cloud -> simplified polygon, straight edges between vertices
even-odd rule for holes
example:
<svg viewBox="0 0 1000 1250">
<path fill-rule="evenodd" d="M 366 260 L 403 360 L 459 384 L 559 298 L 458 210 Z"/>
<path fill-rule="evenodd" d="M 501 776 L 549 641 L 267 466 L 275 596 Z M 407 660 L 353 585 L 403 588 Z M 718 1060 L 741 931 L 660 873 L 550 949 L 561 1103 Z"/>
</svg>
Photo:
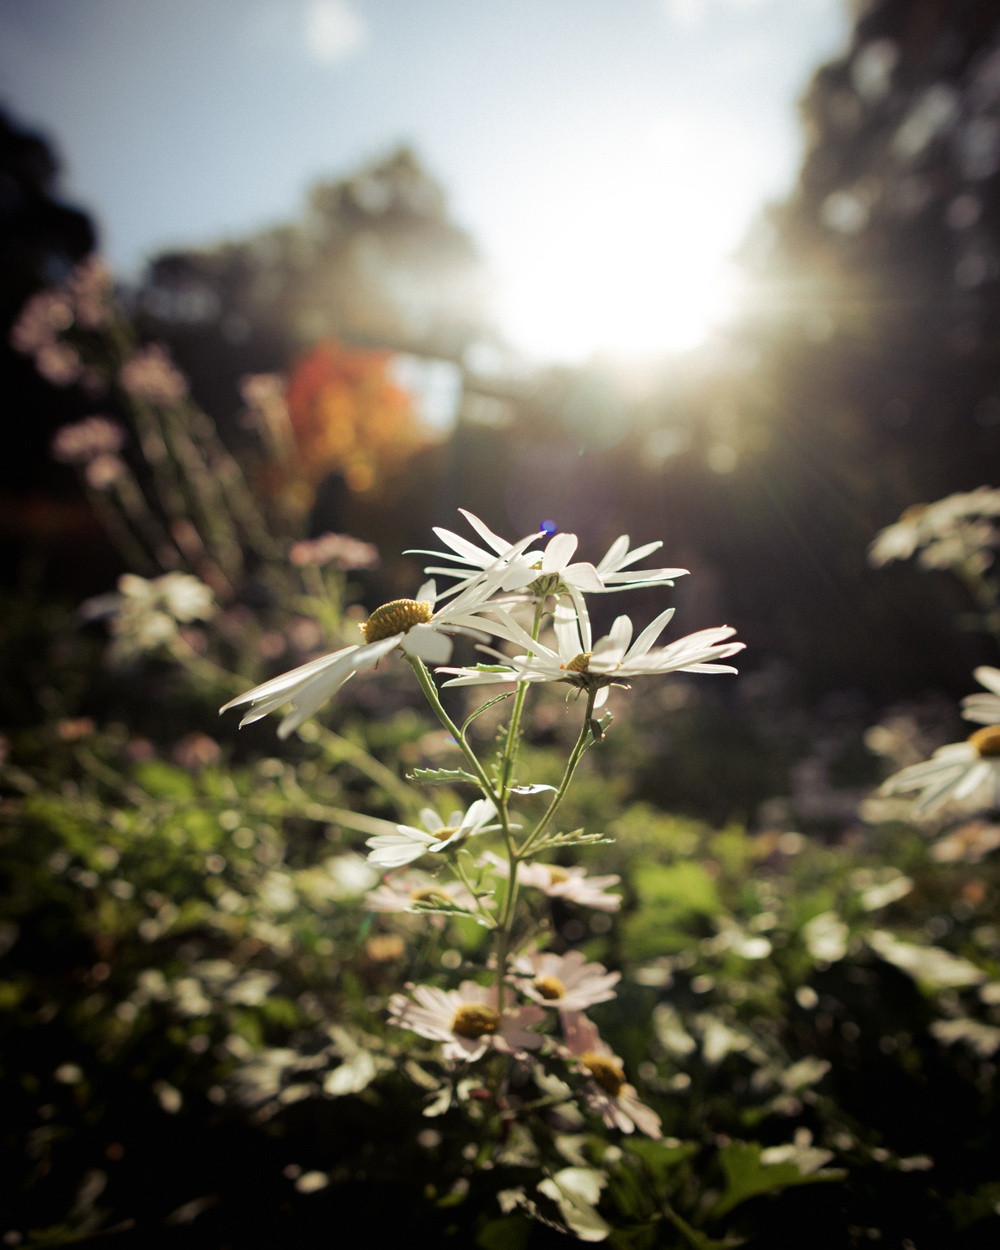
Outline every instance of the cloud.
<svg viewBox="0 0 1000 1250">
<path fill-rule="evenodd" d="M 344 61 L 362 48 L 367 41 L 368 35 L 367 26 L 358 12 L 345 0 L 311 0 L 304 12 L 304 34 L 306 49 L 313 58 L 325 64 L 334 64 Z"/>
</svg>

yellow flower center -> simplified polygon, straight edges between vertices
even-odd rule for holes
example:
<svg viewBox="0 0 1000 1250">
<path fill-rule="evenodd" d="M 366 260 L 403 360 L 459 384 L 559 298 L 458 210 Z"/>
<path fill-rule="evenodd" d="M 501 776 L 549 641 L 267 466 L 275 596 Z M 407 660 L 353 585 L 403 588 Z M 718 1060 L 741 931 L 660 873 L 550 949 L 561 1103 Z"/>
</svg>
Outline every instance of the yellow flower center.
<svg viewBox="0 0 1000 1250">
<path fill-rule="evenodd" d="M 456 1012 L 452 1022 L 452 1031 L 458 1036 L 473 1040 L 496 1033 L 500 1023 L 500 1017 L 497 1011 L 487 1006 L 479 1004 L 463 1004 Z"/>
<path fill-rule="evenodd" d="M 593 1051 L 588 1051 L 581 1056 L 581 1060 L 588 1070 L 596 1083 L 612 1097 L 616 1097 L 624 1086 L 626 1082 L 623 1070 L 614 1060 L 607 1056 Z"/>
<path fill-rule="evenodd" d="M 432 607 L 428 601 L 416 601 L 409 599 L 399 599 L 387 603 L 379 607 L 360 627 L 366 643 L 370 644 L 390 637 L 401 632 L 405 632 L 415 625 L 429 622 L 432 617 Z"/>
<path fill-rule="evenodd" d="M 565 664 L 559 666 L 562 670 L 578 673 L 586 673 L 589 669 L 589 662 L 593 652 L 588 651 L 578 655 Z"/>
<path fill-rule="evenodd" d="M 563 869 L 557 866 L 548 866 L 549 875 L 551 884 L 562 884 L 570 879 L 570 874 Z"/>
<path fill-rule="evenodd" d="M 1000 756 L 1000 725 L 988 725 L 972 733 L 968 740 L 975 748 L 981 757 L 987 758 Z"/>
<path fill-rule="evenodd" d="M 566 994 L 565 984 L 557 977 L 551 976 L 535 978 L 534 985 L 541 997 L 549 1001 L 554 1001 L 564 998 Z"/>
</svg>

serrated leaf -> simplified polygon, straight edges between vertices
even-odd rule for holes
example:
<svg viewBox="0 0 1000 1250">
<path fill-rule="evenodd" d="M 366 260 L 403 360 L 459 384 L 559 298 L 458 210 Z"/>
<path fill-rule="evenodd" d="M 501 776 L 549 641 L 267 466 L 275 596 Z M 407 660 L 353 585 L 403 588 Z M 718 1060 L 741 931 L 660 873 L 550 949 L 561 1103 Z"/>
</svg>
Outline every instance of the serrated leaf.
<svg viewBox="0 0 1000 1250">
<path fill-rule="evenodd" d="M 578 845 L 613 844 L 615 839 L 603 833 L 584 833 L 583 828 L 567 833 L 557 833 L 545 835 L 532 847 L 532 854 L 555 847 L 560 848 Z"/>
<path fill-rule="evenodd" d="M 469 783 L 479 785 L 478 779 L 463 769 L 437 769 L 416 768 L 405 776 L 408 781 L 416 781 L 428 784 L 448 784 Z"/>
<path fill-rule="evenodd" d="M 472 920 L 486 928 L 494 927 L 486 917 L 479 913 L 456 906 L 444 906 L 416 901 L 407 909 L 414 914 L 436 914 Z"/>
<path fill-rule="evenodd" d="M 488 700 L 473 711 L 468 717 L 463 724 L 460 732 L 463 739 L 468 728 L 478 716 L 493 706 L 501 702 L 514 696 L 517 691 L 507 691 Z M 481 671 L 496 671 L 500 666 L 495 666 L 491 669 L 484 666 Z"/>
</svg>

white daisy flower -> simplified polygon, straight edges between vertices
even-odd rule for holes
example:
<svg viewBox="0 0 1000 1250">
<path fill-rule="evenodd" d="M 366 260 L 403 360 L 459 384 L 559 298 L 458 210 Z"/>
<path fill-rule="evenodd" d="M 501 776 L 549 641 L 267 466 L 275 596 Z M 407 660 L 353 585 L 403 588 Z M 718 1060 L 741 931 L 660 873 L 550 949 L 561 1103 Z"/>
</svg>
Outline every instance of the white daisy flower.
<svg viewBox="0 0 1000 1250">
<path fill-rule="evenodd" d="M 594 707 L 602 707 L 607 697 L 607 687 L 633 676 L 663 674 L 676 671 L 706 673 L 736 673 L 736 668 L 711 662 L 736 654 L 744 648 L 744 643 L 726 641 L 736 632 L 727 626 L 701 630 L 654 651 L 652 644 L 675 612 L 671 608 L 662 613 L 632 642 L 633 624 L 628 616 L 618 616 L 609 634 L 591 645 L 589 623 L 562 605 L 557 605 L 555 620 L 557 651 L 531 638 L 505 610 L 497 609 L 495 632 L 528 649 L 525 654 L 508 657 L 488 647 L 479 648 L 503 661 L 503 665 L 472 668 L 439 668 L 440 672 L 456 674 L 446 685 L 461 686 L 527 681 L 536 682 L 562 681 L 584 690 L 598 689 Z"/>
<path fill-rule="evenodd" d="M 526 548 L 543 536 L 541 532 L 531 535 L 525 544 L 508 542 L 491 531 L 479 517 L 464 509 L 459 510 L 486 545 L 486 549 L 443 527 L 433 527 L 434 532 L 450 550 L 443 552 L 426 549 L 412 549 L 405 554 L 425 554 L 439 559 L 452 561 L 453 565 L 425 567 L 424 572 L 459 579 L 446 593 L 459 592 L 472 585 L 490 568 L 500 561 L 505 563 L 508 571 L 501 588 L 504 592 L 522 588 L 537 577 L 537 564 L 541 555 L 536 552 L 527 552 Z"/>
<path fill-rule="evenodd" d="M 463 883 L 456 881 L 439 882 L 435 877 L 419 870 L 409 870 L 403 873 L 386 876 L 378 886 L 365 895 L 364 904 L 369 910 L 385 913 L 410 913 L 419 911 L 419 904 L 453 906 L 473 911 L 476 905 L 474 897 Z"/>
<path fill-rule="evenodd" d="M 375 835 L 367 840 L 366 845 L 371 848 L 368 858 L 371 862 L 387 868 L 399 867 L 412 862 L 429 852 L 441 852 L 464 841 L 468 837 L 498 829 L 501 825 L 487 822 L 497 815 L 494 803 L 486 798 L 474 802 L 464 814 L 460 811 L 454 811 L 446 824 L 432 808 L 425 808 L 419 813 L 424 829 L 402 824 L 391 825 L 392 832 Z"/>
<path fill-rule="evenodd" d="M 251 704 L 239 727 L 254 722 L 288 703 L 292 708 L 279 725 L 278 736 L 285 739 L 358 672 L 371 667 L 395 648 L 435 665 L 449 659 L 452 649 L 451 634 L 465 633 L 482 638 L 493 628 L 478 615 L 492 606 L 490 600 L 500 586 L 506 569 L 499 565 L 486 572 L 482 578 L 435 612 L 433 605 L 438 599 L 434 580 L 423 583 L 415 600 L 399 599 L 380 606 L 361 627 L 365 644 L 350 646 L 311 661 L 254 688 L 224 705 L 219 712 L 247 703 Z"/>
<path fill-rule="evenodd" d="M 400 993 L 393 995 L 389 1003 L 389 1022 L 410 1030 L 425 1038 L 443 1043 L 443 1058 L 450 1060 L 476 1060 L 491 1048 L 507 1053 L 536 1049 L 544 1038 L 530 1029 L 544 1019 L 546 1014 L 540 1006 L 531 1005 L 497 1011 L 497 986 L 485 987 L 471 981 L 464 981 L 457 990 L 447 991 L 427 985 L 407 985 L 412 998 Z"/>
<path fill-rule="evenodd" d="M 653 1110 L 640 1101 L 633 1086 L 627 1083 L 621 1061 L 600 1037 L 596 1027 L 584 1014 L 568 1013 L 562 1017 L 564 1040 L 571 1055 L 577 1058 L 589 1078 L 589 1087 L 586 1097 L 591 1109 L 601 1115 L 606 1126 L 630 1134 L 636 1129 L 653 1139 L 662 1136 L 660 1118 Z"/>
<path fill-rule="evenodd" d="M 930 760 L 906 767 L 886 780 L 878 792 L 884 795 L 916 793 L 913 810 L 917 817 L 932 817 L 951 801 L 968 810 L 994 806 L 1000 801 L 1000 725 L 988 725 L 976 731 L 964 742 L 950 744 L 936 750 Z"/>
<path fill-rule="evenodd" d="M 987 666 L 979 666 L 974 671 L 974 676 L 989 693 L 976 693 L 962 699 L 963 714 L 964 719 L 987 725 L 1000 723 L 1000 670 Z"/>
<path fill-rule="evenodd" d="M 687 573 L 685 569 L 669 568 L 623 571 L 663 546 L 660 540 L 630 551 L 628 535 L 619 536 L 597 566 L 587 562 L 570 563 L 578 545 L 577 535 L 570 533 L 555 534 L 542 551 L 518 550 L 519 544 L 511 544 L 494 533 L 475 515 L 463 509 L 458 509 L 488 546 L 483 549 L 459 535 L 440 527 L 433 530 L 451 551 L 420 551 L 460 566 L 427 566 L 425 573 L 459 578 L 456 590 L 464 588 L 499 558 L 507 561 L 509 571 L 502 588 L 508 592 L 532 587 L 540 594 L 570 594 L 574 599 L 583 592 L 602 593 L 616 590 L 673 584 L 674 579 Z M 542 533 L 532 536 L 531 543 L 544 537 Z"/>
<path fill-rule="evenodd" d="M 579 951 L 571 951 L 564 955 L 535 950 L 514 958 L 511 966 L 514 974 L 520 978 L 519 987 L 525 995 L 541 1005 L 554 1008 L 561 1012 L 580 1012 L 592 1005 L 611 1000 L 616 996 L 615 985 L 620 979 L 620 972 L 610 972 L 600 963 L 589 963 Z"/>
<path fill-rule="evenodd" d="M 613 874 L 590 877 L 583 867 L 568 867 L 535 861 L 522 863 L 518 870 L 518 881 L 520 885 L 537 889 L 549 897 L 558 898 L 564 901 L 605 911 L 618 911 L 622 901 L 620 896 L 606 893 L 607 888 L 620 883 L 620 876 Z M 509 871 L 508 863 L 491 852 L 486 852 L 482 858 L 490 864 L 498 875 L 507 876 Z"/>
</svg>

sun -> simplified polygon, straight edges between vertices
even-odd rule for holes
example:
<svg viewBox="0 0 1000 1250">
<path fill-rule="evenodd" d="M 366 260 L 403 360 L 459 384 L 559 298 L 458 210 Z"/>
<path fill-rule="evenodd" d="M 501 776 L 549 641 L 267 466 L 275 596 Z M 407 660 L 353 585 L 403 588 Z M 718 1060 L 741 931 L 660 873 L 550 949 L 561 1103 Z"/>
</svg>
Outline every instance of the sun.
<svg viewBox="0 0 1000 1250">
<path fill-rule="evenodd" d="M 704 342 L 713 327 L 735 310 L 740 285 L 737 267 L 731 258 L 759 204 L 752 167 L 755 143 L 748 144 L 739 127 L 672 121 L 626 136 L 591 135 L 588 142 L 570 147 L 531 180 L 505 218 L 499 266 L 502 289 L 499 318 L 513 345 L 533 357 L 576 362 L 601 352 L 636 357 L 683 351 Z"/>
</svg>

